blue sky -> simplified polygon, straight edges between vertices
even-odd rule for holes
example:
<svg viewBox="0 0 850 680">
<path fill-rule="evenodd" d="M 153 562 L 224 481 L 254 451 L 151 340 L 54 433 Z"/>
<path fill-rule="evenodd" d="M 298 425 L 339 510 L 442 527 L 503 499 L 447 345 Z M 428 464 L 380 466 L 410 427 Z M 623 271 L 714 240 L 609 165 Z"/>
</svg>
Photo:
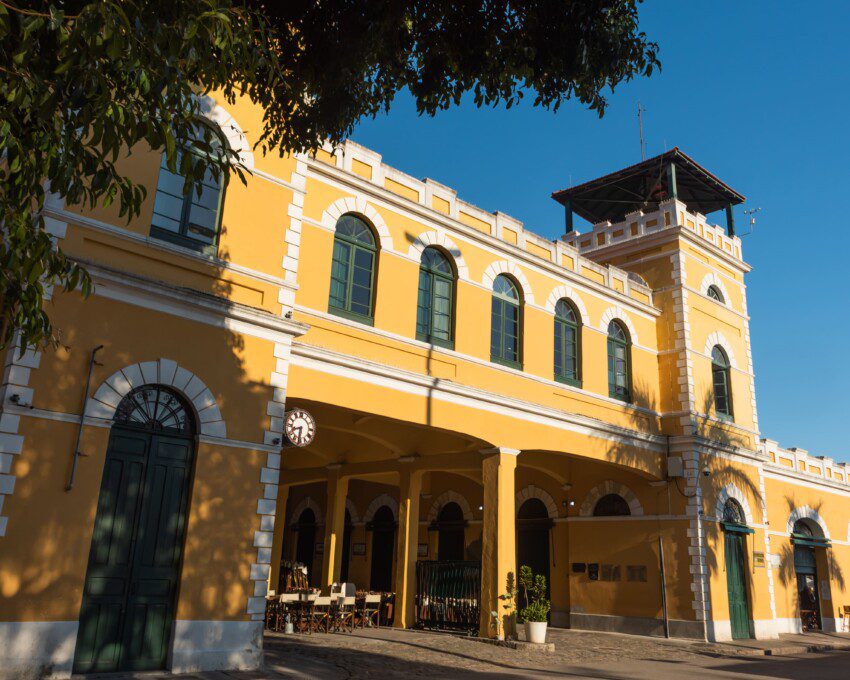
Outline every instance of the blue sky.
<svg viewBox="0 0 850 680">
<path fill-rule="evenodd" d="M 432 118 L 419 118 L 408 96 L 400 94 L 388 115 L 360 124 L 352 139 L 383 154 L 385 162 L 416 177 L 430 177 L 455 189 L 462 198 L 490 211 L 500 210 L 523 221 L 527 228 L 553 239 L 563 232 L 563 212 L 549 196 L 552 191 L 640 161 L 636 108 L 638 98 L 647 109 L 644 124 L 649 156 L 677 145 L 748 198 L 747 207 L 761 207 L 754 233 L 743 238 L 744 257 L 754 268 L 747 281 L 761 433 L 785 446 L 800 446 L 812 453 L 850 461 L 850 443 L 841 428 L 850 420 L 850 363 L 846 360 L 848 337 L 848 252 L 850 244 L 850 212 L 845 203 L 850 183 L 850 42 L 845 31 L 850 22 L 850 3 L 664 1 L 650 2 L 641 8 L 641 28 L 661 46 L 662 73 L 626 84 L 609 97 L 609 109 L 603 119 L 571 102 L 556 114 L 524 105 L 511 110 L 476 109 L 471 102 Z M 747 222 L 739 206 L 736 217 L 739 233 Z M 725 225 L 721 213 L 711 217 Z"/>
</svg>

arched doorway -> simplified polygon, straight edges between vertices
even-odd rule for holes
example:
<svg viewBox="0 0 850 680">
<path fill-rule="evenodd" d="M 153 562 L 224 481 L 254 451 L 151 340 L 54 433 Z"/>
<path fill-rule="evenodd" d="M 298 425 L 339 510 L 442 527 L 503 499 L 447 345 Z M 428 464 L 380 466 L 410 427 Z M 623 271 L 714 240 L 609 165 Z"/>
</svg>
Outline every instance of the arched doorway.
<svg viewBox="0 0 850 680">
<path fill-rule="evenodd" d="M 349 510 L 346 509 L 345 513 L 342 551 L 340 575 L 340 582 L 346 583 L 349 578 L 350 552 L 351 548 L 351 537 L 353 529 L 352 519 Z"/>
<path fill-rule="evenodd" d="M 724 531 L 724 545 L 726 566 L 728 598 L 732 639 L 743 639 L 755 637 L 750 612 L 747 583 L 746 550 L 746 535 L 753 532 L 746 525 L 745 515 L 741 506 L 738 502 L 731 498 L 726 500 L 723 508 L 722 527 Z"/>
<path fill-rule="evenodd" d="M 525 565 L 530 567 L 535 575 L 541 574 L 546 578 L 547 588 L 547 596 L 550 589 L 550 529 L 553 524 L 550 518 L 545 504 L 539 498 L 529 498 L 519 508 L 517 519 L 517 570 Z M 521 592 L 519 606 L 524 608 L 525 604 Z"/>
<path fill-rule="evenodd" d="M 441 508 L 434 526 L 438 532 L 438 540 L 437 559 L 441 561 L 460 561 L 464 559 L 465 543 L 465 528 L 466 524 L 461 507 L 456 502 L 448 502 Z"/>
<path fill-rule="evenodd" d="M 313 578 L 314 574 L 313 566 L 316 538 L 316 517 L 314 511 L 309 508 L 305 508 L 300 514 L 294 527 L 296 534 L 296 562 L 304 565 L 307 569 L 308 582 L 313 586 Z"/>
<path fill-rule="evenodd" d="M 805 519 L 800 519 L 794 523 L 792 531 L 792 541 L 794 545 L 794 565 L 796 578 L 801 624 L 804 631 L 816 631 L 822 629 L 820 598 L 818 583 L 817 554 L 815 549 L 828 546 L 828 541 L 824 538 L 822 530 L 816 524 Z"/>
<path fill-rule="evenodd" d="M 396 524 L 393 512 L 388 506 L 384 505 L 375 512 L 372 520 L 367 528 L 371 529 L 372 539 L 370 578 L 370 587 L 371 591 L 388 592 L 392 590 L 392 571 Z"/>
<path fill-rule="evenodd" d="M 175 392 L 160 385 L 144 385 L 128 393 L 117 406 L 105 459 L 83 595 L 74 664 L 76 673 L 157 670 L 164 669 L 171 641 L 195 451 L 195 418 L 187 402 Z"/>
</svg>

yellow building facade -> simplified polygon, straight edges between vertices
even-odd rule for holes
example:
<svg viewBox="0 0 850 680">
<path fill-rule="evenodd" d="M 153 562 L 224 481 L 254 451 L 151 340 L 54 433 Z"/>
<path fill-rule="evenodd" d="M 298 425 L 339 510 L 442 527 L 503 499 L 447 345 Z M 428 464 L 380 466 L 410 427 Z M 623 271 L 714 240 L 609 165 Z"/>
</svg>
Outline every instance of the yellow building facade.
<svg viewBox="0 0 850 680">
<path fill-rule="evenodd" d="M 480 567 L 478 634 L 492 636 L 513 620 L 494 621 L 509 573 L 526 563 L 550 579 L 551 625 L 717 640 L 840 626 L 847 593 L 842 569 L 850 567 L 850 484 L 845 466 L 759 437 L 741 240 L 701 215 L 739 202 L 743 198 L 678 150 L 553 196 L 567 207 L 567 232 L 555 242 L 539 237 L 505 214 L 482 211 L 432 179 L 419 181 L 382 163 L 380 155 L 351 142 L 310 156 L 266 157 L 251 152 L 263 113 L 246 102 L 229 105 L 210 97 L 205 112 L 251 171 L 247 184 L 206 185 L 185 197 L 155 152 L 133 148 L 122 168 L 150 189 L 140 216 L 126 222 L 112 208 L 82 211 L 52 199 L 44 209 L 49 228 L 64 251 L 90 269 L 96 288 L 90 299 L 58 292 L 48 304 L 62 338 L 57 348 L 7 352 L 0 415 L 0 664 L 7 672 L 45 674 L 162 667 L 177 671 L 255 667 L 260 663 L 266 594 L 281 587 L 283 563 L 305 563 L 317 588 L 347 580 L 361 589 L 394 592 L 393 626 L 412 627 L 421 621 L 416 564 L 459 561 Z M 313 416 L 316 432 L 306 447 L 287 446 L 286 416 L 300 408 Z M 571 229 L 573 211 L 594 223 L 584 234 Z M 640 204 L 623 211 L 620 190 L 642 195 Z"/>
</svg>

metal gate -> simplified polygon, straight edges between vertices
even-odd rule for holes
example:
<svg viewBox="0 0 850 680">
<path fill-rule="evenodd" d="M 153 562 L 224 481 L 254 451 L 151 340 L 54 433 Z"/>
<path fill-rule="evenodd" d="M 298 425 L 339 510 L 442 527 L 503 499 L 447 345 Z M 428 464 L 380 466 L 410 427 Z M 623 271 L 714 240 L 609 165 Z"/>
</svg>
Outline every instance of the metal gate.
<svg viewBox="0 0 850 680">
<path fill-rule="evenodd" d="M 417 561 L 416 626 L 420 628 L 466 631 L 476 635 L 479 628 L 481 575 L 481 563 L 477 561 Z"/>
</svg>

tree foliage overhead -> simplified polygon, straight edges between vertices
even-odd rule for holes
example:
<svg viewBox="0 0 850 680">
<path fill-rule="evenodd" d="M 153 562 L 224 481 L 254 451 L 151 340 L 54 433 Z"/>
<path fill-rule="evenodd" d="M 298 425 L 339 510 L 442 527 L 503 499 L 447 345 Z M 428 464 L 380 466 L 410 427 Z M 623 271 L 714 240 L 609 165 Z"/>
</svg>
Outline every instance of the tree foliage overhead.
<svg viewBox="0 0 850 680">
<path fill-rule="evenodd" d="M 136 216 L 148 190 L 120 172 L 116 164 L 137 143 L 164 151 L 169 168 L 186 176 L 186 190 L 208 170 L 226 181 L 233 172 L 245 179 L 238 155 L 212 138 L 213 130 L 193 124 L 203 113 L 203 93 L 216 90 L 230 102 L 243 95 L 264 108 L 263 129 L 248 131 L 262 152 L 302 152 L 346 138 L 360 119 L 386 111 L 399 89 L 408 88 L 422 114 L 433 115 L 471 93 L 477 105 L 513 105 L 528 93 L 536 105 L 555 109 L 571 97 L 603 115 L 606 93 L 625 80 L 650 73 L 658 67 L 657 46 L 638 30 L 638 0 L 285 0 L 0 0 L 0 297 L 5 343 L 19 330 L 25 346 L 48 342 L 55 338 L 44 293 L 51 287 L 88 292 L 92 283 L 84 269 L 64 255 L 45 229 L 43 210 L 48 190 L 69 204 L 88 206 L 118 203 L 122 217 Z"/>
</svg>

